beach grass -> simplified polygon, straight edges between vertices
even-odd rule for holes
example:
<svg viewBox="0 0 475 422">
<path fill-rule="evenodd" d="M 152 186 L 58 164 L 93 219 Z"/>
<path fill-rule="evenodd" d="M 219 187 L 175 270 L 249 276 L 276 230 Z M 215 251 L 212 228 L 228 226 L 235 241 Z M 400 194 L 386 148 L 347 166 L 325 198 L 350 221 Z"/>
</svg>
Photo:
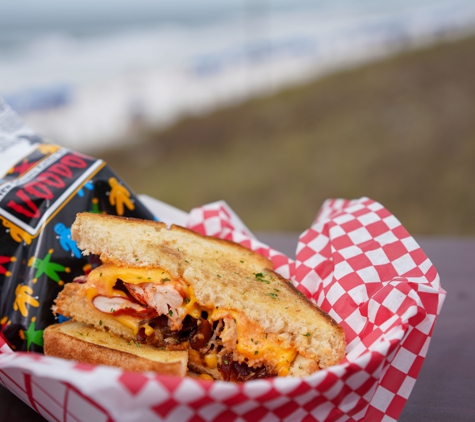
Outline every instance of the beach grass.
<svg viewBox="0 0 475 422">
<path fill-rule="evenodd" d="M 130 137 L 136 142 L 115 150 L 103 151 L 95 155 L 106 160 L 125 182 L 137 193 L 145 193 L 185 210 L 221 199 L 225 200 L 252 230 L 269 231 L 302 231 L 310 225 L 325 199 L 369 197 L 382 203 L 404 224 L 411 234 L 438 235 L 475 235 L 475 36 L 461 40 L 442 43 L 433 47 L 407 52 L 382 61 L 335 73 L 306 84 L 199 116 L 188 116 L 165 130 L 142 130 Z"/>
</svg>

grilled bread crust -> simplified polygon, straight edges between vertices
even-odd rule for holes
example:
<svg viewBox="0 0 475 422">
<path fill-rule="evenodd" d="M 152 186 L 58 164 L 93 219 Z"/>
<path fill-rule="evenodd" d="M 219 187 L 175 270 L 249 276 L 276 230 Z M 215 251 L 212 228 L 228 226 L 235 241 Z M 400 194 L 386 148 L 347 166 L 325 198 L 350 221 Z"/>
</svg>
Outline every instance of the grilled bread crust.
<svg viewBox="0 0 475 422">
<path fill-rule="evenodd" d="M 167 375 L 185 376 L 187 371 L 187 362 L 188 356 L 186 351 L 178 351 L 170 352 L 145 345 L 138 345 L 111 334 L 103 330 L 97 330 L 88 325 L 76 322 L 67 322 L 47 327 L 44 331 L 44 353 L 48 355 L 93 364 L 99 364 L 118 367 L 128 371 L 138 372 L 145 371 L 152 371 Z"/>
<path fill-rule="evenodd" d="M 291 283 L 272 270 L 271 261 L 236 243 L 200 235 L 183 227 L 172 225 L 169 229 L 163 223 L 87 213 L 79 213 L 72 227 L 72 237 L 84 254 L 99 254 L 103 262 L 109 262 L 119 266 L 143 268 L 159 267 L 165 269 L 175 278 L 181 278 L 192 287 L 199 304 L 210 309 L 230 310 L 241 312 L 251 321 L 257 322 L 265 332 L 270 334 L 280 342 L 281 346 L 295 348 L 299 354 L 288 375 L 301 376 L 338 363 L 344 358 L 346 344 L 344 331 L 333 319 L 296 290 Z"/>
</svg>

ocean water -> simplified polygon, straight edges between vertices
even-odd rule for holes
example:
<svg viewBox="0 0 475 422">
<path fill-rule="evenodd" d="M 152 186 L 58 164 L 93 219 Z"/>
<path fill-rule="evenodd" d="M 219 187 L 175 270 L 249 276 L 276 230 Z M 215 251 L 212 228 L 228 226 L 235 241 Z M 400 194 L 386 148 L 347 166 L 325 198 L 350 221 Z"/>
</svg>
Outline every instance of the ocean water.
<svg viewBox="0 0 475 422">
<path fill-rule="evenodd" d="M 275 91 L 345 67 L 356 65 L 450 37 L 459 37 L 475 31 L 475 2 L 471 0 L 240 0 L 201 0 L 176 0 L 172 2 L 161 0 L 85 0 L 73 3 L 56 0 L 0 2 L 0 93 L 29 125 L 57 143 L 86 152 L 112 144 L 130 141 L 131 128 L 140 123 L 161 128 L 184 115 L 202 113 L 217 107 Z"/>
</svg>

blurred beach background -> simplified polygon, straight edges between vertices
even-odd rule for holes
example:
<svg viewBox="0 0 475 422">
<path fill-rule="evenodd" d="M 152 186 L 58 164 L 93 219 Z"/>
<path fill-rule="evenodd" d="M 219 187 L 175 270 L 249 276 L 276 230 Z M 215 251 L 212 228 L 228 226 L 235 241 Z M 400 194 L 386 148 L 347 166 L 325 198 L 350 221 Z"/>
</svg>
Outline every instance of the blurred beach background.
<svg viewBox="0 0 475 422">
<path fill-rule="evenodd" d="M 253 231 L 302 231 L 308 227 L 325 199 L 369 197 L 382 203 L 415 235 L 475 235 L 475 2 L 471 0 L 200 0 L 85 0 L 73 3 L 56 0 L 3 0 L 0 4 L 0 95 L 28 124 L 49 141 L 105 160 L 136 193 L 145 193 L 184 210 L 223 198 Z"/>
</svg>

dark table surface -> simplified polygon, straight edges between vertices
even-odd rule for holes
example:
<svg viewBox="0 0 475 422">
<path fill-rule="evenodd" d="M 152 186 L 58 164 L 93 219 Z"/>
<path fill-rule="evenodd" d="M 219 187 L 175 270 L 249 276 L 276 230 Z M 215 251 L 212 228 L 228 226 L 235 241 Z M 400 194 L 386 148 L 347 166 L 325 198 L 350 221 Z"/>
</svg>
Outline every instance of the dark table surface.
<svg viewBox="0 0 475 422">
<path fill-rule="evenodd" d="M 436 325 L 428 353 L 417 381 L 399 420 L 403 422 L 412 421 L 449 422 L 466 421 L 475 421 L 475 365 L 472 359 L 475 347 L 475 239 L 461 238 L 417 237 L 416 239 L 439 272 L 442 286 L 447 292 L 447 297 Z M 14 395 L 0 385 L 0 421 L 42 421 L 45 420 Z M 292 257 L 295 253 L 298 234 L 259 233 L 257 238 Z"/>
</svg>

